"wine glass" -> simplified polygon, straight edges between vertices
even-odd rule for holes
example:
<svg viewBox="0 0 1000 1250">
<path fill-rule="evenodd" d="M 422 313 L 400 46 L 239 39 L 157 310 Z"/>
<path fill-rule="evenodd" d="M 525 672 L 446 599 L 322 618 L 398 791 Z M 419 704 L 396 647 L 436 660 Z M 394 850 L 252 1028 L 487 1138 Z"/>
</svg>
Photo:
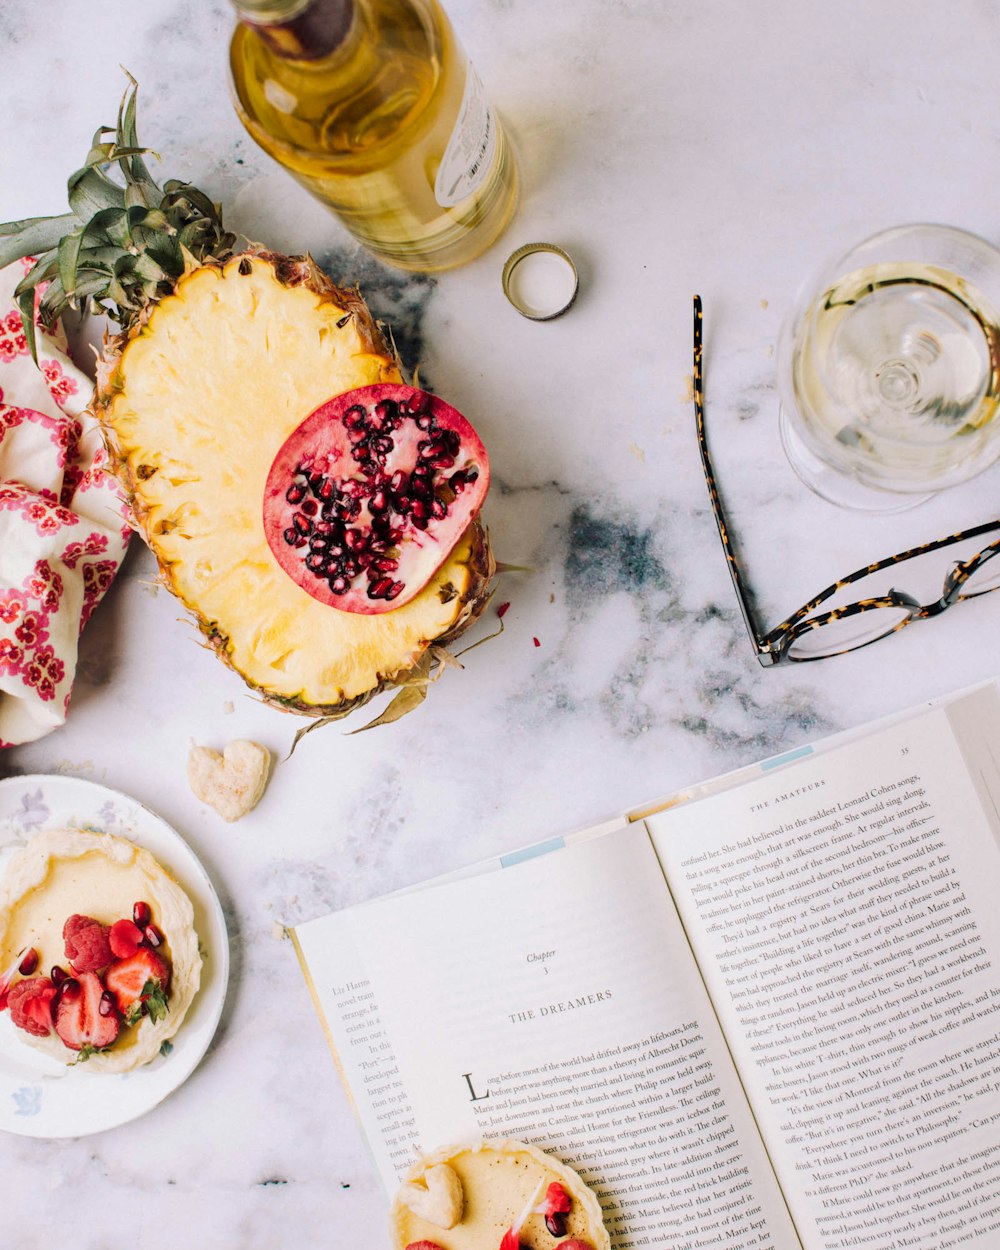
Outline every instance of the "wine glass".
<svg viewBox="0 0 1000 1250">
<path fill-rule="evenodd" d="M 817 494 L 842 506 L 878 512 L 898 511 L 981 472 L 1000 457 L 1000 250 L 973 234 L 945 225 L 916 224 L 887 229 L 848 251 L 803 288 L 782 328 L 778 356 L 781 436 L 786 455 L 798 476 Z"/>
</svg>

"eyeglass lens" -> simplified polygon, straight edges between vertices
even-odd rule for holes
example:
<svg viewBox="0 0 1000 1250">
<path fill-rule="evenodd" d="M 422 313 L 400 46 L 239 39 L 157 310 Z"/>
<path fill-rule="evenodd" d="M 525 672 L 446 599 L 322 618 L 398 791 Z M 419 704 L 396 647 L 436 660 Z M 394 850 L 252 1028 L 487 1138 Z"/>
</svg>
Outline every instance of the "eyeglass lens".
<svg viewBox="0 0 1000 1250">
<path fill-rule="evenodd" d="M 870 609 L 852 616 L 834 618 L 821 626 L 807 630 L 792 641 L 786 653 L 789 659 L 796 660 L 816 659 L 861 647 L 892 632 L 910 617 L 911 610 L 901 607 L 883 607 Z"/>
<path fill-rule="evenodd" d="M 959 598 L 970 598 L 1000 588 L 1000 558 L 1000 550 L 994 552 L 977 567 L 963 584 L 959 593 Z"/>
</svg>

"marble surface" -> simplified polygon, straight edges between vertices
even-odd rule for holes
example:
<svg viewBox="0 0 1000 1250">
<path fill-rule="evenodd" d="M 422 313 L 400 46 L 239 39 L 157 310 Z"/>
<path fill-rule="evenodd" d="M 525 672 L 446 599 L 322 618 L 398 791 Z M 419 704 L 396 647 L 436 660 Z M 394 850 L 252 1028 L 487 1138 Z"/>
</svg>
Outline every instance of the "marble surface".
<svg viewBox="0 0 1000 1250">
<path fill-rule="evenodd" d="M 208 869 L 226 908 L 233 972 L 216 1042 L 188 1081 L 152 1113 L 124 1127 L 81 1140 L 0 1139 L 4 1245 L 95 1250 L 129 1239 L 149 1250 L 177 1245 L 178 1233 L 204 1247 L 385 1246 L 385 1206 L 282 927 L 548 834 L 591 823 L 655 795 L 997 673 L 1000 603 L 985 598 L 851 656 L 769 671 L 758 666 L 740 621 L 701 478 L 689 395 L 691 293 L 705 297 L 708 415 L 719 477 L 762 616 L 775 623 L 831 580 L 869 561 L 996 515 L 1000 468 L 907 513 L 877 518 L 842 512 L 808 494 L 782 460 L 776 427 L 775 338 L 799 282 L 821 260 L 880 228 L 908 220 L 948 221 L 1000 242 L 1000 82 L 995 71 L 996 13 L 979 0 L 823 4 L 820 0 L 619 0 L 451 0 L 452 19 L 516 142 L 525 186 L 520 213 L 502 241 L 478 262 L 433 280 L 395 273 L 372 261 L 244 136 L 229 104 L 225 54 L 232 16 L 221 0 L 111 0 L 94 7 L 7 0 L 0 15 L 4 132 L 0 147 L 0 221 L 64 211 L 66 177 L 82 160 L 97 125 L 114 121 L 126 66 L 140 81 L 140 137 L 163 156 L 157 173 L 192 180 L 224 203 L 230 227 L 287 252 L 309 250 L 336 279 L 358 281 L 376 312 L 391 322 L 405 364 L 472 418 L 491 451 L 495 482 L 485 511 L 499 558 L 534 570 L 505 575 L 496 602 L 510 600 L 504 635 L 467 654 L 464 672 L 447 672 L 419 712 L 390 728 L 352 737 L 339 725 L 312 734 L 287 758 L 296 722 L 261 705 L 202 647 L 139 547 L 82 637 L 80 671 L 67 725 L 39 743 L 0 754 L 0 776 L 56 772 L 99 781 L 147 803 L 184 835 Z M 192 740 L 219 747 L 235 737 L 257 738 L 279 757 L 265 800 L 238 825 L 226 825 L 187 791 L 184 763 Z M 499 269 L 513 247 L 539 237 L 567 247 L 580 266 L 581 296 L 565 318 L 541 325 L 521 319 L 503 300 Z M 471 638 L 493 630 L 492 611 Z"/>
</svg>

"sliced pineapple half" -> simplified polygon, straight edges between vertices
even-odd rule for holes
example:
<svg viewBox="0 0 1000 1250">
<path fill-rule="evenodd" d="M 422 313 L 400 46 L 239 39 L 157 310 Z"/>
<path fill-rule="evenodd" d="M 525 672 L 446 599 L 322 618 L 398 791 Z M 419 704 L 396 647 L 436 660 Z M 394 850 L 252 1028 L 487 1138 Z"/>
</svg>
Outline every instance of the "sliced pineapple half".
<svg viewBox="0 0 1000 1250">
<path fill-rule="evenodd" d="M 223 263 L 193 266 L 129 333 L 107 342 L 94 405 L 106 433 L 113 464 L 130 497 L 137 526 L 156 557 L 164 583 L 185 603 L 216 652 L 266 698 L 294 711 L 335 716 L 428 668 L 429 649 L 453 639 L 475 618 L 486 602 L 494 566 L 484 530 L 477 519 L 422 592 L 400 608 L 374 617 L 334 610 L 312 598 L 281 569 L 268 548 L 261 506 L 269 467 L 288 435 L 328 397 L 359 386 L 401 380 L 398 367 L 359 294 L 337 288 L 309 260 L 253 250 Z"/>
</svg>

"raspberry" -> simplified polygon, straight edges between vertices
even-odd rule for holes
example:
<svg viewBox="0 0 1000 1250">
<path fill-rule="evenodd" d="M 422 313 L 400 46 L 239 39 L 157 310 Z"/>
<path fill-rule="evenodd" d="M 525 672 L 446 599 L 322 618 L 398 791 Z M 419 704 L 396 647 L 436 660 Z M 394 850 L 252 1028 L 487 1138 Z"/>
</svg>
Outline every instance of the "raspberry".
<svg viewBox="0 0 1000 1250">
<path fill-rule="evenodd" d="M 56 988 L 48 977 L 30 977 L 19 981 L 11 987 L 8 998 L 12 1022 L 18 1027 L 35 1036 L 44 1037 L 50 1034 L 53 1026 L 52 1013 L 52 1002 L 56 995 Z"/>
<path fill-rule="evenodd" d="M 95 972 L 105 967 L 111 962 L 113 955 L 109 940 L 109 928 L 92 918 L 76 914 L 69 917 L 64 925 L 63 932 L 66 956 L 76 973 Z"/>
</svg>

